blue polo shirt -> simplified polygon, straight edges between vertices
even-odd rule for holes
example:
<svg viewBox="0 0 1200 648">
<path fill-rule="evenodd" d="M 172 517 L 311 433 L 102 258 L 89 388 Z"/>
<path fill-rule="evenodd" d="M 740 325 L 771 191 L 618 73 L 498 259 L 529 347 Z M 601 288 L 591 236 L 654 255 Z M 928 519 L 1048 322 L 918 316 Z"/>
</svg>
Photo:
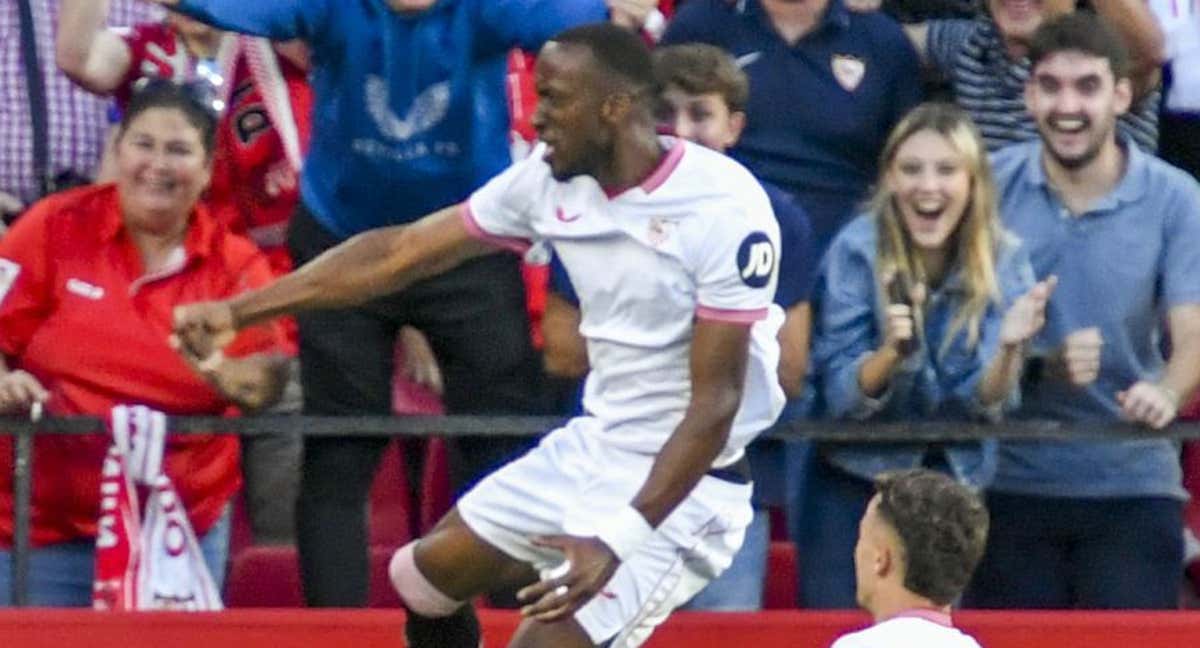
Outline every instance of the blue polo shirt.
<svg viewBox="0 0 1200 648">
<path fill-rule="evenodd" d="M 831 0 L 825 15 L 816 29 L 791 46 L 779 36 L 758 0 L 691 0 L 674 16 L 662 43 L 705 42 L 722 48 L 733 54 L 750 79 L 746 130 L 730 153 L 757 176 L 778 185 L 795 196 L 812 218 L 815 247 L 822 254 L 839 228 L 853 217 L 876 177 L 878 156 L 892 127 L 921 98 L 919 57 L 897 23 L 881 12 L 863 13 L 849 12 L 839 0 Z"/>
<path fill-rule="evenodd" d="M 1049 379 L 1025 388 L 1018 417 L 1072 421 L 1119 421 L 1116 393 L 1140 380 L 1157 381 L 1165 364 L 1159 333 L 1167 310 L 1174 306 L 1200 303 L 1200 184 L 1185 173 L 1121 140 L 1128 158 L 1125 174 L 1114 189 L 1083 215 L 1070 215 L 1047 180 L 1042 163 L 1041 140 L 1010 146 L 993 155 L 993 166 L 1005 225 L 1025 241 L 1037 278 L 1058 275 L 1058 286 L 1048 305 L 1046 324 L 1032 345 L 1032 354 L 1043 354 L 1061 345 L 1067 333 L 1087 327 L 1099 327 L 1104 342 L 1099 380 L 1080 390 Z M 1000 447 L 998 473 L 993 487 L 999 491 L 1045 496 L 1086 497 L 1166 496 L 1183 498 L 1178 447 L 1169 440 L 1132 439 L 1118 442 L 1060 441 L 1003 443 Z"/>
<path fill-rule="evenodd" d="M 608 17 L 603 0 L 438 0 L 428 11 L 407 15 L 390 9 L 385 0 L 181 0 L 176 9 L 224 29 L 282 40 L 304 38 L 312 52 L 311 82 L 314 95 L 312 138 L 301 180 L 302 200 L 321 224 L 341 238 L 375 227 L 405 223 L 460 201 L 511 163 L 508 137 L 510 122 L 504 83 L 507 51 L 516 46 L 534 50 L 562 29 Z"/>
</svg>

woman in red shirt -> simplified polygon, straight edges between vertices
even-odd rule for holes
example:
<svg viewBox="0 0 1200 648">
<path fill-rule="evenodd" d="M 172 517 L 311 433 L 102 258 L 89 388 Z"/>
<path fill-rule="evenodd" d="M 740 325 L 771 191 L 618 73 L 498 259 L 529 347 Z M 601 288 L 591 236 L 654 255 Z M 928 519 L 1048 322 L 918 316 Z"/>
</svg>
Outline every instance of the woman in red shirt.
<svg viewBox="0 0 1200 648">
<path fill-rule="evenodd" d="M 0 414 L 21 413 L 37 400 L 55 415 L 106 415 L 116 403 L 138 403 L 175 415 L 220 415 L 233 409 L 256 410 L 274 402 L 283 380 L 282 332 L 275 326 L 248 331 L 224 361 L 202 367 L 189 364 L 168 345 L 174 305 L 199 299 L 222 299 L 270 281 L 271 273 L 265 257 L 249 241 L 233 235 L 196 202 L 210 181 L 215 118 L 189 88 L 164 81 L 151 83 L 130 101 L 116 138 L 117 178 L 115 184 L 89 186 L 53 196 L 34 206 L 0 242 Z M 105 435 L 39 437 L 35 445 L 30 603 L 49 606 L 90 605 L 101 462 L 109 442 Z M 223 575 L 229 500 L 239 486 L 238 441 L 234 436 L 189 436 L 169 438 L 163 469 L 175 481 L 216 579 Z M 0 604 L 7 604 L 12 529 L 11 436 L 0 438 Z"/>
</svg>

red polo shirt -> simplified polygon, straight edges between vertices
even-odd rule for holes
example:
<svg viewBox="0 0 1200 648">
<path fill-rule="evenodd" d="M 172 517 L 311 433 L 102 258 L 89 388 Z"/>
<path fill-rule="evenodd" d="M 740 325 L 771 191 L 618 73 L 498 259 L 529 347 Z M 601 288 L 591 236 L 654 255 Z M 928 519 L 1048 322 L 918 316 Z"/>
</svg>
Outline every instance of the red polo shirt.
<svg viewBox="0 0 1200 648">
<path fill-rule="evenodd" d="M 230 412 L 232 406 L 167 345 L 175 304 L 224 298 L 268 282 L 272 276 L 266 260 L 250 241 L 230 234 L 201 206 L 196 208 L 176 265 L 153 275 L 145 274 L 140 255 L 123 227 L 115 185 L 99 185 L 54 195 L 37 204 L 0 240 L 0 349 L 10 366 L 32 373 L 51 393 L 46 410 L 57 415 L 106 415 L 114 404 L 142 404 L 174 415 L 218 415 Z M 98 511 L 100 466 L 108 444 L 107 435 L 47 436 L 36 440 L 33 494 L 33 543 L 39 545 L 94 536 Z M 208 530 L 240 483 L 238 441 L 235 435 L 170 437 L 164 463 L 166 473 L 174 480 L 198 534 Z M 0 546 L 12 546 L 11 436 L 0 437 Z M 283 337 L 276 325 L 245 330 L 227 351 L 233 356 L 282 348 Z"/>
</svg>

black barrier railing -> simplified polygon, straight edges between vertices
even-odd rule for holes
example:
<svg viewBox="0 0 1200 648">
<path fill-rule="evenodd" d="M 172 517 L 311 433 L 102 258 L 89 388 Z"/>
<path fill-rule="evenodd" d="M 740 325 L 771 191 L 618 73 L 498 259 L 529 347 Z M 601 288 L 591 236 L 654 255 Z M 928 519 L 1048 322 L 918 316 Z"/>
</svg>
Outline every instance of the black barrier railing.
<svg viewBox="0 0 1200 648">
<path fill-rule="evenodd" d="M 1065 423 L 1049 421 L 1009 421 L 997 424 L 927 421 L 900 423 L 867 423 L 832 421 L 793 421 L 776 425 L 762 436 L 775 441 L 802 440 L 849 442 L 924 442 L 980 440 L 987 438 L 1012 440 L 1063 439 L 1107 440 L 1163 438 L 1177 440 L 1200 439 L 1200 423 L 1178 423 L 1160 431 L 1119 423 Z M 276 434 L 301 434 L 306 436 L 463 437 L 495 437 L 534 436 L 555 428 L 566 420 L 558 417 L 482 416 L 366 416 L 326 417 L 288 415 L 237 418 L 219 417 L 173 417 L 168 421 L 171 433 L 227 433 L 248 436 Z M 32 475 L 35 460 L 33 438 L 42 434 L 87 434 L 105 432 L 107 420 L 94 417 L 45 418 L 37 421 L 14 417 L 0 417 L 0 435 L 16 436 L 13 446 L 13 532 L 11 589 L 13 606 L 26 606 L 29 566 Z"/>
</svg>

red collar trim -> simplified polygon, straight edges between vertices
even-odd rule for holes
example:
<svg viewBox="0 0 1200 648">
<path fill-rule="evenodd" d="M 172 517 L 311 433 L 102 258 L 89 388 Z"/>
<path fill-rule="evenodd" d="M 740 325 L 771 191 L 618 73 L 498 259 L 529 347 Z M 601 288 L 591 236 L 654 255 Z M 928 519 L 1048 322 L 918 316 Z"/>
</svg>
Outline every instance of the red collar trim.
<svg viewBox="0 0 1200 648">
<path fill-rule="evenodd" d="M 672 146 L 663 157 L 659 164 L 638 186 L 647 194 L 651 193 L 665 183 L 672 173 L 678 167 L 686 148 L 684 140 L 676 138 Z M 611 199 L 625 192 L 630 187 L 605 187 L 604 191 L 607 197 Z"/>
<path fill-rule="evenodd" d="M 942 626 L 953 628 L 954 626 L 951 615 L 949 613 L 939 610 L 924 608 L 915 608 L 903 611 L 889 618 L 888 620 L 903 618 L 916 618 L 923 619 Z"/>
</svg>

